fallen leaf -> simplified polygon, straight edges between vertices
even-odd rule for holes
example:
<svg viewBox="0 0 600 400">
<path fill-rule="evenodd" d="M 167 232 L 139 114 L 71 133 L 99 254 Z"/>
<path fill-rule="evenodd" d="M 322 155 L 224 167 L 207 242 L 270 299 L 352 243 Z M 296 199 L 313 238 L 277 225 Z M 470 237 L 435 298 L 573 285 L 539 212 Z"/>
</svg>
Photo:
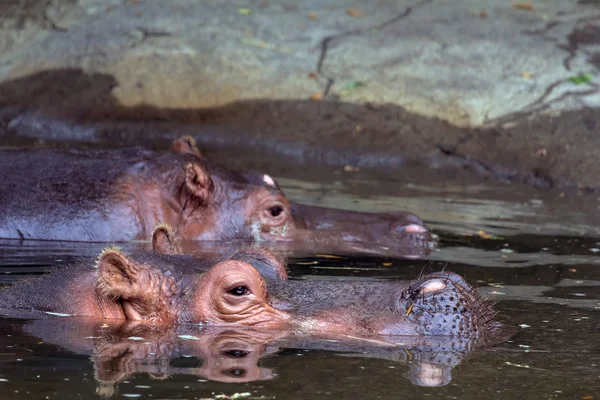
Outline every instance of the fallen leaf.
<svg viewBox="0 0 600 400">
<path fill-rule="evenodd" d="M 319 257 L 329 259 L 343 259 L 343 257 L 333 255 L 323 254 L 315 254 L 316 257 Z"/>
<path fill-rule="evenodd" d="M 505 364 L 505 365 L 517 367 L 522 368 L 532 368 L 529 365 L 519 364 L 514 363 L 506 361 Z"/>
<path fill-rule="evenodd" d="M 532 3 L 524 2 L 518 2 L 512 4 L 513 8 L 522 10 L 533 11 L 535 8 L 533 4 Z"/>
<path fill-rule="evenodd" d="M 480 230 L 477 232 L 480 237 L 486 239 L 487 239 L 493 236 L 489 234 L 482 230 Z"/>
<path fill-rule="evenodd" d="M 314 12 L 313 12 L 309 14 L 308 17 L 311 20 L 316 20 L 318 18 L 318 14 Z"/>
<path fill-rule="evenodd" d="M 247 8 L 238 8 L 238 13 L 241 15 L 250 15 L 251 11 L 251 9 Z"/>
<path fill-rule="evenodd" d="M 488 233 L 482 230 L 477 231 L 477 235 L 484 239 L 500 240 L 504 238 L 502 237 L 491 234 Z"/>
<path fill-rule="evenodd" d="M 348 9 L 346 14 L 352 17 L 360 17 L 364 16 L 364 13 L 359 10 L 355 9 Z"/>
<path fill-rule="evenodd" d="M 291 54 L 292 52 L 288 49 L 283 47 L 279 47 L 253 38 L 244 37 L 240 39 L 243 43 L 261 48 L 262 49 L 270 50 L 280 52 L 280 53 Z"/>
<path fill-rule="evenodd" d="M 323 93 L 321 92 L 316 92 L 318 93 L 314 93 L 310 98 L 311 100 L 318 101 L 323 99 Z"/>
<path fill-rule="evenodd" d="M 388 267 L 392 265 L 392 263 L 390 262 L 386 262 L 382 264 L 383 266 Z"/>
<path fill-rule="evenodd" d="M 315 79 L 319 76 L 316 73 L 312 72 L 308 74 L 308 78 L 311 79 Z"/>
<path fill-rule="evenodd" d="M 522 72 L 521 75 L 523 78 L 530 79 L 533 77 L 533 74 L 526 72 Z"/>
</svg>

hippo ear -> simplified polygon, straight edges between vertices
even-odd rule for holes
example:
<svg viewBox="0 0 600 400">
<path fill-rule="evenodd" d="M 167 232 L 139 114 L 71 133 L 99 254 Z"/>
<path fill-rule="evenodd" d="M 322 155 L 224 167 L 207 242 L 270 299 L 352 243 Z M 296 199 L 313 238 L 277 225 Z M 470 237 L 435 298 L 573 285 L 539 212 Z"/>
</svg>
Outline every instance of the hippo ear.
<svg viewBox="0 0 600 400">
<path fill-rule="evenodd" d="M 203 204 L 207 204 L 213 192 L 214 185 L 208 171 L 202 166 L 196 163 L 188 163 L 185 168 L 185 183 L 187 191 L 197 200 Z"/>
<path fill-rule="evenodd" d="M 152 240 L 152 245 L 153 251 L 159 254 L 174 255 L 179 255 L 183 254 L 180 243 L 180 238 L 175 234 L 170 226 L 166 224 L 162 224 L 157 226 L 153 233 Z"/>
<path fill-rule="evenodd" d="M 174 140 L 172 144 L 172 151 L 180 153 L 185 153 L 194 155 L 197 157 L 202 157 L 202 155 L 196 144 L 196 142 L 194 138 L 190 136 L 183 136 Z"/>
<path fill-rule="evenodd" d="M 135 297 L 140 292 L 139 283 L 140 276 L 147 267 L 137 264 L 126 257 L 116 250 L 112 249 L 107 249 L 102 252 L 97 262 L 98 276 L 98 287 L 106 294 L 118 298 L 126 298 Z"/>
</svg>

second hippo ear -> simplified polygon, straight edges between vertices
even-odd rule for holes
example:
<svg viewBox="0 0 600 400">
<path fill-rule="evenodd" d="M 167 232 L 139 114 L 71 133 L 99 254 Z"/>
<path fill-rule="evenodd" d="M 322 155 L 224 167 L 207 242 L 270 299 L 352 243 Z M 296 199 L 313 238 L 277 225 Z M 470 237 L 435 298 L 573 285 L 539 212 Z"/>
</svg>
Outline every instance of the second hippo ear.
<svg viewBox="0 0 600 400">
<path fill-rule="evenodd" d="M 152 240 L 152 247 L 154 252 L 159 254 L 172 255 L 179 255 L 183 254 L 183 252 L 180 243 L 180 238 L 175 234 L 170 226 L 165 224 L 162 224 L 157 226 L 153 233 Z"/>
<path fill-rule="evenodd" d="M 196 142 L 194 138 L 190 136 L 183 136 L 174 140 L 172 144 L 172 151 L 181 153 L 185 153 L 194 155 L 197 157 L 202 157 L 201 153 L 197 146 Z"/>
<path fill-rule="evenodd" d="M 107 249 L 102 252 L 97 262 L 98 276 L 98 287 L 107 295 L 117 298 L 126 298 L 136 297 L 140 291 L 140 276 L 145 267 L 137 264 L 126 257 L 118 251 L 113 249 Z"/>
<path fill-rule="evenodd" d="M 210 174 L 206 169 L 206 168 L 196 163 L 188 163 L 185 168 L 185 185 L 188 193 L 203 204 L 207 204 L 212 196 L 214 187 Z"/>
</svg>

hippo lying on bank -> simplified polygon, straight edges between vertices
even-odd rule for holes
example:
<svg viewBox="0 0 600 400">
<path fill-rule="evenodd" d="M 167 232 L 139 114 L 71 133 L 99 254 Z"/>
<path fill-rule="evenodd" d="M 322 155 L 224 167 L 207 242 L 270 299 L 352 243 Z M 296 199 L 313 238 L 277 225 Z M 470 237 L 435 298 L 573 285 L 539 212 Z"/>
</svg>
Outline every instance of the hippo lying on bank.
<svg viewBox="0 0 600 400">
<path fill-rule="evenodd" d="M 411 281 L 288 281 L 279 260 L 266 251 L 254 248 L 240 251 L 231 258 L 215 261 L 209 266 L 189 256 L 149 253 L 137 253 L 127 256 L 114 249 L 105 249 L 99 257 L 95 266 L 83 264 L 64 268 L 55 273 L 22 282 L 0 292 L 0 309 L 10 315 L 54 313 L 85 316 L 97 319 L 119 319 L 159 326 L 171 326 L 179 324 L 201 324 L 211 326 L 244 326 L 265 329 L 284 329 L 307 333 L 326 333 L 365 337 L 395 335 L 423 336 L 436 335 L 488 339 L 504 329 L 501 324 L 493 320 L 494 311 L 459 275 L 449 272 L 432 273 Z"/>
<path fill-rule="evenodd" d="M 360 213 L 290 203 L 273 179 L 267 175 L 234 172 L 200 158 L 194 146 L 175 141 L 172 152 L 158 152 L 137 148 L 130 149 L 73 151 L 45 149 L 0 151 L 0 238 L 82 241 L 124 241 L 149 238 L 157 223 L 169 223 L 187 240 L 217 240 L 240 239 L 271 241 L 298 241 L 340 247 L 345 243 L 373 243 L 400 253 L 415 248 L 432 249 L 434 241 L 420 219 L 410 213 Z"/>
</svg>

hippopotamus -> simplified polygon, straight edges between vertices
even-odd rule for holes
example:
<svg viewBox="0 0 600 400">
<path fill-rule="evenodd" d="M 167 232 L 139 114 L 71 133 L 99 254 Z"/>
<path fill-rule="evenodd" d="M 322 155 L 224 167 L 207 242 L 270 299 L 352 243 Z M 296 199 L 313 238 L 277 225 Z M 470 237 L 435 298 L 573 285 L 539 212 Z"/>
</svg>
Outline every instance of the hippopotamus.
<svg viewBox="0 0 600 400">
<path fill-rule="evenodd" d="M 38 278 L 32 278 L 0 291 L 0 309 L 11 316 L 24 314 L 82 316 L 99 320 L 111 319 L 132 321 L 157 326 L 199 324 L 208 326 L 245 327 L 264 329 L 283 329 L 307 333 L 341 333 L 356 337 L 409 336 L 428 336 L 433 335 L 485 339 L 498 335 L 504 325 L 494 320 L 495 314 L 491 306 L 460 276 L 451 272 L 437 272 L 421 276 L 411 281 L 364 281 L 322 280 L 316 281 L 288 280 L 282 260 L 259 248 L 242 249 L 225 259 L 202 261 L 188 255 L 172 254 L 180 252 L 165 230 L 158 229 L 152 239 L 156 251 L 125 254 L 114 248 L 106 248 L 94 263 L 76 264 Z"/>
<path fill-rule="evenodd" d="M 417 249 L 429 251 L 436 243 L 421 220 L 408 212 L 384 213 L 364 213 L 323 208 L 291 203 L 273 178 L 266 174 L 233 171 L 204 159 L 189 138 L 176 140 L 169 153 L 137 148 L 81 150 L 39 149 L 0 151 L 0 175 L 4 177 L 0 183 L 0 238 L 78 241 L 115 242 L 148 239 L 156 225 L 164 222 L 174 227 L 185 240 L 216 241 L 237 239 L 266 242 L 278 241 L 327 244 L 334 248 L 350 243 L 377 243 L 377 248 L 392 249 L 397 255 Z"/>
</svg>

